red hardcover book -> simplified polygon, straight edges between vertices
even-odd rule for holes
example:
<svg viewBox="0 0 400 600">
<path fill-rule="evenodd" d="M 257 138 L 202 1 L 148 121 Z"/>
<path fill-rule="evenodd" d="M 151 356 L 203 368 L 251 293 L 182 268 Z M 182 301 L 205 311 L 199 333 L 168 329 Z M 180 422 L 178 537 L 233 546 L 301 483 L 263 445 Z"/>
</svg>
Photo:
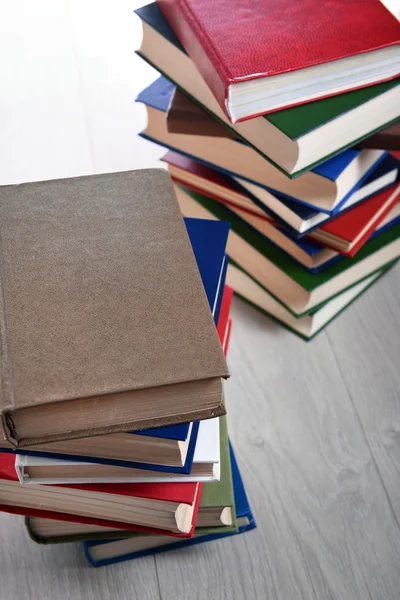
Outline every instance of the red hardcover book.
<svg viewBox="0 0 400 600">
<path fill-rule="evenodd" d="M 369 199 L 343 214 L 337 217 L 310 234 L 310 238 L 334 249 L 347 256 L 353 257 L 398 202 L 400 198 L 400 185 L 397 184 L 375 195 Z"/>
<path fill-rule="evenodd" d="M 19 483 L 15 468 L 15 454 L 0 454 L 0 510 L 28 516 L 42 516 L 48 518 L 63 519 L 65 514 L 69 517 L 64 519 L 76 522 L 98 524 L 117 528 L 160 533 L 162 531 L 169 535 L 175 535 L 179 537 L 189 537 L 193 534 L 197 512 L 197 506 L 201 492 L 201 483 L 161 483 L 56 485 L 37 485 L 23 486 Z M 122 515 L 121 519 L 105 518 L 114 514 Z M 133 499 L 133 503 L 127 502 L 123 498 Z M 52 510 L 53 506 L 58 508 L 57 512 Z"/>
<path fill-rule="evenodd" d="M 291 0 L 157 0 L 159 6 L 183 45 L 231 121 L 235 122 L 310 101 L 399 77 L 400 24 L 379 0 L 332 0 L 328 3 L 317 0 L 304 0 L 298 3 Z"/>
<path fill-rule="evenodd" d="M 193 536 L 195 528 L 194 524 L 189 534 L 175 533 L 168 531 L 161 531 L 158 529 L 107 520 L 93 518 L 53 511 L 15 506 L 4 504 L 0 504 L 0 512 L 5 512 L 11 514 L 19 515 L 27 517 L 37 517 L 85 524 L 90 525 L 96 525 L 100 527 L 107 527 L 127 531 L 135 531 L 145 533 L 150 533 L 160 535 L 160 531 L 164 535 L 181 538 L 189 538 Z M 199 484 L 199 491 L 197 495 L 193 515 L 195 524 L 200 503 L 201 495 L 201 489 L 203 484 Z"/>
</svg>

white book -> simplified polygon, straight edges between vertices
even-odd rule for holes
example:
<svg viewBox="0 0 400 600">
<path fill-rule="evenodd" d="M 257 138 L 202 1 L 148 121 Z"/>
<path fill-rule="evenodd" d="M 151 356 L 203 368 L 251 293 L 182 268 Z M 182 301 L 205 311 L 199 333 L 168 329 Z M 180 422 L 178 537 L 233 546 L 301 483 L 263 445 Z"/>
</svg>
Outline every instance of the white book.
<svg viewBox="0 0 400 600">
<path fill-rule="evenodd" d="M 187 474 L 154 471 L 125 467 L 34 456 L 20 454 L 16 456 L 15 467 L 19 480 L 22 484 L 92 484 L 97 483 L 192 482 L 218 481 L 220 477 L 220 448 L 219 417 L 209 420 L 201 421 L 200 424 L 191 473 Z"/>
</svg>

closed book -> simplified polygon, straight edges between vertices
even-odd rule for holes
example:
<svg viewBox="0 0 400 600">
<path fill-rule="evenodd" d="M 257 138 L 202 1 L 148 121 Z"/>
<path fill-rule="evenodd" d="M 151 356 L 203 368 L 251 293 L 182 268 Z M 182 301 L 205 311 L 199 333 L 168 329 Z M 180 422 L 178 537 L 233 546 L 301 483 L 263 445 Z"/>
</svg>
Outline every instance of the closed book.
<svg viewBox="0 0 400 600">
<path fill-rule="evenodd" d="M 189 136 L 169 133 L 167 125 L 167 109 L 175 89 L 166 79 L 161 77 L 139 94 L 137 101 L 147 105 L 148 119 L 147 129 L 140 135 L 145 138 L 195 159 L 217 169 L 241 178 L 250 185 L 261 186 L 266 191 L 278 192 L 285 197 L 299 203 L 329 214 L 337 212 L 355 190 L 357 190 L 369 175 L 387 155 L 384 151 L 351 149 L 345 151 L 294 180 L 290 179 L 248 145 L 240 141 L 223 138 L 213 138 L 212 144 L 206 136 Z"/>
<path fill-rule="evenodd" d="M 339 315 L 362 294 L 392 268 L 396 262 L 395 260 L 392 264 L 362 280 L 304 315 L 300 317 L 295 316 L 264 287 L 236 264 L 230 263 L 227 278 L 235 293 L 245 301 L 259 310 L 270 318 L 297 335 L 305 341 L 311 340 Z"/>
<path fill-rule="evenodd" d="M 363 0 L 362 4 L 348 0 L 326 4 L 313 0 L 304 1 L 294 9 L 291 0 L 221 0 L 156 0 L 183 45 L 229 118 L 233 122 L 369 85 L 400 76 L 400 24 L 379 0 Z"/>
<path fill-rule="evenodd" d="M 208 86 L 185 51 L 155 2 L 137 10 L 143 26 L 143 41 L 138 54 L 176 85 L 206 110 L 217 120 L 263 154 L 291 177 L 301 174 L 342 150 L 354 144 L 400 118 L 400 85 L 398 80 L 383 83 L 287 109 L 264 116 L 233 124 L 229 120 Z"/>
<path fill-rule="evenodd" d="M 148 469 L 139 469 L 127 466 L 126 461 L 115 461 L 116 464 L 104 464 L 92 462 L 87 462 L 61 458 L 55 454 L 47 457 L 37 453 L 29 455 L 21 453 L 16 455 L 15 464 L 15 469 L 21 484 L 70 484 L 93 483 L 127 483 L 196 482 L 215 481 L 219 480 L 221 471 L 220 452 L 219 418 L 213 418 L 196 423 L 199 435 L 196 435 L 191 465 L 189 473 L 151 470 L 151 464 Z M 218 333 L 226 355 L 228 350 L 231 322 L 229 317 L 232 300 L 233 289 L 226 287 L 220 313 Z"/>
<path fill-rule="evenodd" d="M 199 426 L 199 422 L 161 428 L 77 439 L 50 443 L 17 449 L 3 449 L 4 451 L 13 452 L 24 456 L 41 457 L 96 463 L 113 467 L 130 468 L 137 475 L 137 469 L 148 471 L 149 476 L 156 477 L 155 471 L 170 473 L 191 473 Z M 227 316 L 222 320 L 218 319 L 223 294 L 227 263 L 225 253 L 229 227 L 227 223 L 186 218 L 185 223 L 209 304 L 220 330 L 219 337 L 224 338 L 229 325 Z M 229 293 L 227 290 L 225 304 L 230 305 Z M 211 474 L 213 470 L 210 464 Z"/>
<path fill-rule="evenodd" d="M 349 198 L 335 215 L 331 216 L 286 199 L 276 193 L 267 193 L 259 187 L 258 192 L 259 197 L 247 190 L 236 180 L 225 173 L 211 168 L 202 163 L 177 152 L 168 151 L 162 159 L 167 165 L 172 179 L 194 190 L 217 200 L 224 202 L 231 208 L 238 208 L 261 218 L 266 219 L 284 227 L 297 238 L 307 235 L 320 226 L 345 213 L 395 182 L 399 171 L 399 161 L 390 155 L 386 157 L 357 190 Z"/>
<path fill-rule="evenodd" d="M 326 245 L 336 249 L 340 252 L 350 257 L 354 256 L 357 252 L 366 242 L 379 225 L 391 211 L 397 212 L 397 207 L 400 197 L 400 185 L 396 184 L 388 189 L 377 194 L 365 202 L 334 219 L 320 228 L 311 233 L 311 238 Z"/>
<path fill-rule="evenodd" d="M 330 299 L 390 264 L 400 256 L 400 224 L 395 225 L 372 239 L 352 258 L 346 257 L 317 273 L 310 273 L 253 228 L 249 226 L 221 204 L 181 186 L 175 185 L 176 192 L 183 214 L 203 218 L 212 218 L 231 221 L 231 230 L 228 242 L 228 252 L 231 258 L 265 288 L 294 315 L 299 317 L 308 313 Z M 230 287 L 235 287 L 229 282 Z"/>
<path fill-rule="evenodd" d="M 0 402 L 3 447 L 17 447 L 192 421 L 224 413 L 221 378 L 229 375 L 188 236 L 167 174 L 161 170 L 145 170 L 8 186 L 0 188 L 0 224 L 2 243 L 0 262 L 2 288 L 0 314 L 1 324 L 2 396 Z"/>
<path fill-rule="evenodd" d="M 79 519 L 85 517 L 101 520 L 112 520 L 119 524 L 157 529 L 177 534 L 191 535 L 195 524 L 197 498 L 201 491 L 202 484 L 193 483 L 95 484 L 52 486 L 54 485 L 35 485 L 21 486 L 15 470 L 15 460 L 12 455 L 2 454 L 0 458 L 0 500 L 1 510 L 8 512 L 8 507 L 14 507 L 14 511 L 30 516 L 32 511 L 48 511 L 53 513 L 55 506 L 54 519 L 62 511 Z"/>
<path fill-rule="evenodd" d="M 222 531 L 218 528 L 197 528 L 193 537 L 189 540 L 168 539 L 164 536 L 134 535 L 129 539 L 112 541 L 106 540 L 98 540 L 84 543 L 86 557 L 93 566 L 98 567 L 162 552 L 207 542 L 247 532 L 255 528 L 256 524 L 252 513 L 233 449 L 230 445 L 230 451 L 237 529 L 233 532 Z"/>
</svg>

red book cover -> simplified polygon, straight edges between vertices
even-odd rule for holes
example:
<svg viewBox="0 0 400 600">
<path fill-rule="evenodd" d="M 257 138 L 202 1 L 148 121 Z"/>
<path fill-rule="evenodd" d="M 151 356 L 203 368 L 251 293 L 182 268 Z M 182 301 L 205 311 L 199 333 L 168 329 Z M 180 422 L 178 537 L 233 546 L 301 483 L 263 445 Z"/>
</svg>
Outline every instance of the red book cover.
<svg viewBox="0 0 400 600">
<path fill-rule="evenodd" d="M 143 483 L 121 484 L 96 484 L 74 485 L 58 485 L 61 487 L 91 491 L 95 496 L 96 492 L 145 498 L 196 505 L 201 494 L 201 484 L 195 483 Z M 28 516 L 44 516 L 48 518 L 62 519 L 77 522 L 99 524 L 117 528 L 160 533 L 160 530 L 141 526 L 102 520 L 84 516 L 69 515 L 65 519 L 63 514 L 52 512 L 22 507 L 7 507 L 0 510 Z M 0 479 L 17 482 L 18 478 L 15 469 L 15 454 L 0 453 Z M 194 517 L 192 529 L 188 534 L 177 534 L 178 537 L 192 537 L 196 519 Z M 21 486 L 21 500 L 23 497 L 23 486 Z M 6 506 L 1 503 L 1 492 L 0 495 L 0 507 Z M 165 533 L 169 535 L 176 535 L 169 532 Z"/>
<path fill-rule="evenodd" d="M 229 286 L 225 286 L 224 289 L 220 312 L 217 331 L 218 331 L 219 338 L 224 351 L 225 356 L 227 355 L 229 343 L 230 326 L 230 320 L 229 316 L 232 303 L 233 295 L 233 290 Z"/>
<path fill-rule="evenodd" d="M 354 256 L 369 238 L 386 216 L 399 201 L 400 191 L 400 185 L 397 184 L 377 194 L 322 226 L 317 231 L 328 233 L 338 238 L 349 242 L 353 242 L 364 232 L 358 241 L 349 252 L 341 252 L 349 256 Z M 310 237 L 319 241 L 318 234 L 312 233 Z M 328 239 L 323 244 L 330 245 Z"/>
<path fill-rule="evenodd" d="M 328 3 L 317 0 L 304 0 L 298 3 L 291 0 L 157 0 L 161 10 L 229 118 L 231 118 L 227 109 L 228 89 L 232 84 L 269 77 L 388 47 L 399 43 L 400 24 L 379 0 L 332 0 Z"/>
<path fill-rule="evenodd" d="M 92 525 L 96 525 L 102 527 L 108 527 L 128 531 L 135 531 L 144 533 L 159 534 L 161 533 L 172 537 L 185 538 L 193 537 L 194 533 L 196 520 L 201 498 L 202 483 L 200 482 L 194 508 L 192 530 L 188 533 L 178 533 L 152 528 L 135 525 L 119 522 L 74 515 L 60 512 L 14 506 L 4 504 L 0 504 L 0 511 L 29 517 L 38 517 Z"/>
</svg>

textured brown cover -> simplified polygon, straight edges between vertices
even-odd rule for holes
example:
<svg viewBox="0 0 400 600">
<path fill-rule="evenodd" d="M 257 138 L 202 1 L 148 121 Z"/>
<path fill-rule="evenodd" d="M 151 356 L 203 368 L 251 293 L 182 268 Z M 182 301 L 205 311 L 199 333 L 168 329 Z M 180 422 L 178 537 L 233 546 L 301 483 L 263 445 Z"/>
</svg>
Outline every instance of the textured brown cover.
<svg viewBox="0 0 400 600">
<path fill-rule="evenodd" d="M 167 128 L 170 133 L 192 135 L 200 135 L 212 137 L 235 139 L 234 133 L 217 121 L 203 109 L 185 95 L 180 90 L 176 89 L 173 94 L 167 116 Z"/>
<path fill-rule="evenodd" d="M 88 397 L 101 396 L 183 382 L 226 376 L 228 371 L 194 257 L 168 174 L 164 171 L 154 169 L 0 187 L 0 318 L 1 384 L 0 411 L 4 420 L 1 437 L 8 438 L 4 415 L 18 409 Z M 157 415 L 158 423 L 163 424 L 162 415 Z"/>
<path fill-rule="evenodd" d="M 400 150 L 400 121 L 397 122 L 380 131 L 376 133 L 370 137 L 360 142 L 358 146 L 363 148 L 380 149 L 392 151 Z"/>
</svg>

